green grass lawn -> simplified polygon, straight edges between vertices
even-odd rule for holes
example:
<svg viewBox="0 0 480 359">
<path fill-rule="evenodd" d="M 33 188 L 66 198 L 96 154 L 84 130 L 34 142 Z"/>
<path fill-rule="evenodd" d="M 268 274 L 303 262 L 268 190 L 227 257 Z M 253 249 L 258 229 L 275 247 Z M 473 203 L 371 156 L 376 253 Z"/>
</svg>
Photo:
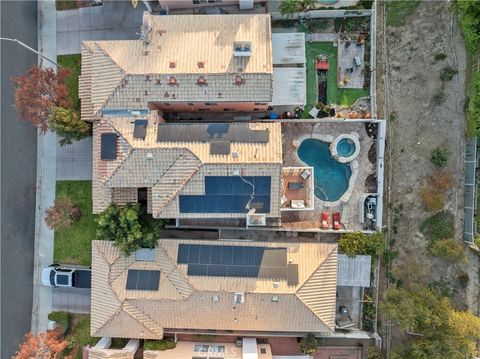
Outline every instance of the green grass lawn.
<svg viewBox="0 0 480 359">
<path fill-rule="evenodd" d="M 91 265 L 91 241 L 96 238 L 96 230 L 92 210 L 91 181 L 57 181 L 56 188 L 56 198 L 65 197 L 69 197 L 76 205 L 80 206 L 82 212 L 82 216 L 79 221 L 73 224 L 71 228 L 60 232 L 55 232 L 54 251 L 54 262 L 57 263 Z"/>
<path fill-rule="evenodd" d="M 78 8 L 78 4 L 76 0 L 56 0 L 56 10 L 60 11 L 63 10 L 67 10 L 74 9 Z"/>
<path fill-rule="evenodd" d="M 406 18 L 412 14 L 417 6 L 421 2 L 418 0 L 399 0 L 395 1 L 390 1 L 385 3 L 385 6 L 387 6 L 387 25 L 394 27 L 401 26 L 405 24 Z"/>
<path fill-rule="evenodd" d="M 327 100 L 328 104 L 334 104 L 350 106 L 359 98 L 369 96 L 370 93 L 368 89 L 341 89 L 337 87 L 337 49 L 331 43 L 306 42 L 306 56 L 307 62 L 306 66 L 307 82 L 307 103 L 304 114 L 308 119 L 308 111 L 317 103 L 317 85 L 315 65 L 314 64 L 316 56 L 320 54 L 324 54 L 329 56 L 329 70 L 327 74 Z"/>
<path fill-rule="evenodd" d="M 57 57 L 58 64 L 63 67 L 66 67 L 72 70 L 72 75 L 66 79 L 66 83 L 68 87 L 69 93 L 72 103 L 74 109 L 78 111 L 80 110 L 80 104 L 78 96 L 78 88 L 80 72 L 81 60 L 81 54 L 74 54 L 72 55 L 61 55 Z"/>
</svg>

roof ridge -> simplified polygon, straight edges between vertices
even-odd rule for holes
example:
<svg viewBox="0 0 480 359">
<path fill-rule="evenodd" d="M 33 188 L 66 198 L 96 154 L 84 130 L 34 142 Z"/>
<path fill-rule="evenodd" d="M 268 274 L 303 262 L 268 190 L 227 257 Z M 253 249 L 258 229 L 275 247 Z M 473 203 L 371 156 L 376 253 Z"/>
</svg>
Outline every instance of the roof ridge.
<svg viewBox="0 0 480 359">
<path fill-rule="evenodd" d="M 333 248 L 318 267 L 315 270 L 312 274 L 300 287 L 295 293 L 298 298 L 321 320 L 325 323 L 325 325 L 333 331 L 335 329 L 332 326 L 333 323 L 328 324 L 326 319 L 322 317 L 322 311 L 318 310 L 321 308 L 315 308 L 314 305 L 319 305 L 318 301 L 320 297 L 319 295 L 315 295 L 315 300 L 312 299 L 311 294 L 311 290 L 306 287 L 310 285 L 314 286 L 313 279 L 321 274 L 320 272 L 328 266 L 331 266 L 333 261 L 337 262 L 338 260 L 337 254 L 339 249 L 335 245 Z M 336 290 L 336 281 L 337 267 L 336 264 L 333 272 L 335 276 L 335 292 Z M 321 293 L 327 293 L 328 289 L 324 282 L 323 287 L 325 290 Z M 330 305 L 321 300 L 321 306 Z M 317 279 L 324 280 L 323 275 Z M 335 306 L 335 303 L 332 304 Z"/>
<path fill-rule="evenodd" d="M 201 167 L 202 167 L 203 163 L 190 149 L 184 147 L 184 150 L 171 166 L 165 172 L 154 185 L 155 186 L 159 184 L 159 183 L 172 168 L 176 165 L 179 160 L 184 158 L 184 155 L 189 155 L 193 156 L 196 163 L 195 167 L 192 171 L 177 187 L 173 193 L 171 193 L 169 197 L 157 212 L 155 215 L 158 216 L 166 207 L 186 185 L 198 172 Z"/>
<path fill-rule="evenodd" d="M 149 330 L 159 336 L 163 338 L 163 327 L 161 326 L 154 320 L 148 315 L 142 311 L 128 300 L 125 300 L 122 304 L 122 308 L 123 308 L 125 313 L 126 313 Z M 140 315 L 144 316 L 146 320 L 139 321 L 141 320 L 135 316 Z"/>
<path fill-rule="evenodd" d="M 113 89 L 100 106 L 95 113 L 95 115 L 97 115 L 99 111 L 103 109 L 108 101 L 109 101 L 115 92 L 116 89 L 121 85 L 123 81 L 127 76 L 127 74 L 125 70 L 115 61 L 112 58 L 101 45 L 101 43 L 96 41 L 92 43 L 96 44 L 96 49 L 97 49 L 119 70 L 122 76 L 118 83 Z"/>
</svg>

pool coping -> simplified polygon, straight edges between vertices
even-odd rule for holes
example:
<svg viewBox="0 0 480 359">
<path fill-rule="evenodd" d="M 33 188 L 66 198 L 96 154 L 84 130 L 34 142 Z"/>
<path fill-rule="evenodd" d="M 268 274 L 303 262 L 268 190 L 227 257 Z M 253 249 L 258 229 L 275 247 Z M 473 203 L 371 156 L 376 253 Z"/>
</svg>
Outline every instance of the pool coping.
<svg viewBox="0 0 480 359">
<path fill-rule="evenodd" d="M 348 202 L 352 194 L 354 187 L 358 174 L 358 167 L 359 165 L 357 160 L 351 160 L 350 165 L 351 175 L 349 180 L 349 184 L 346 190 L 342 196 L 338 200 L 334 201 L 325 201 L 318 198 L 314 193 L 314 199 L 315 203 L 319 203 L 320 206 L 327 207 L 335 207 Z M 304 135 L 295 140 L 299 144 L 296 148 L 295 154 L 294 154 L 297 161 L 305 166 L 310 166 L 302 161 L 298 155 L 298 149 L 303 141 L 310 138 L 318 140 L 329 144 L 329 147 L 336 139 L 342 135 L 336 137 L 331 135 L 325 135 L 312 133 L 307 135 Z M 360 147 L 358 144 L 357 150 L 360 151 Z M 336 158 L 333 159 L 340 163 Z M 311 165 L 311 166 L 315 172 L 315 170 Z"/>
</svg>

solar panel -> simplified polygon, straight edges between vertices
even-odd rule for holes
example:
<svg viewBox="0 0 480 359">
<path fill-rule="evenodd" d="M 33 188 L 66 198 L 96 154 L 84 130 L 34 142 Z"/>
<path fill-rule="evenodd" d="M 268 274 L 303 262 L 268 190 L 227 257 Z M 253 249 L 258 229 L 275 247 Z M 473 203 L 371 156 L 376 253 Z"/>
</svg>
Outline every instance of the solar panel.
<svg viewBox="0 0 480 359">
<path fill-rule="evenodd" d="M 267 129 L 257 130 L 252 130 L 249 123 L 223 124 L 224 123 L 212 124 L 173 124 L 163 123 L 158 125 L 157 138 L 157 142 L 171 141 L 188 142 L 211 142 L 218 141 L 252 143 L 268 143 L 269 139 L 269 132 Z"/>
<path fill-rule="evenodd" d="M 114 133 L 105 133 L 101 135 L 101 159 L 104 160 L 112 160 L 116 159 L 117 135 Z"/>
<path fill-rule="evenodd" d="M 194 244 L 180 244 L 178 248 L 177 263 L 188 265 L 187 274 L 195 276 L 206 276 L 255 277 L 275 279 L 287 279 L 292 283 L 298 280 L 298 267 L 287 263 L 287 253 L 286 248 L 276 248 L 245 246 L 198 245 Z"/>
<path fill-rule="evenodd" d="M 231 143 L 228 141 L 214 141 L 210 143 L 210 154 L 228 154 L 230 153 L 230 149 Z"/>
<path fill-rule="evenodd" d="M 129 269 L 127 275 L 126 290 L 144 290 L 153 291 L 158 290 L 159 287 L 160 271 L 156 270 L 139 270 Z"/>
<path fill-rule="evenodd" d="M 145 139 L 148 122 L 146 119 L 138 119 L 140 120 L 135 120 L 134 125 L 134 130 L 133 137 L 136 138 L 141 139 Z"/>
</svg>

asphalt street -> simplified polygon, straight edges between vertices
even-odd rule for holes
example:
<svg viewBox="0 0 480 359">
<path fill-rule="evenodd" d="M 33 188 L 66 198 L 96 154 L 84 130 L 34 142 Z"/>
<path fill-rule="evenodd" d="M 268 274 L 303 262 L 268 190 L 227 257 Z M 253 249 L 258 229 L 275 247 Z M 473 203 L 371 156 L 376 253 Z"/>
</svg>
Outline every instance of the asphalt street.
<svg viewBox="0 0 480 359">
<path fill-rule="evenodd" d="M 9 358 L 15 352 L 25 333 L 30 331 L 31 325 L 33 277 L 36 183 L 36 146 L 37 142 L 36 129 L 27 122 L 18 120 L 16 112 L 12 106 L 14 98 L 11 77 L 25 72 L 33 64 L 37 64 L 37 56 L 33 53 L 13 42 L 1 41 L 1 131 L 0 135 L 1 147 L 1 205 L 0 280 L 1 284 L 0 307 L 1 332 L 0 339 L 0 358 Z M 16 38 L 37 49 L 37 3 L 30 1 L 2 1 L 0 2 L 1 20 L 1 37 Z"/>
</svg>

